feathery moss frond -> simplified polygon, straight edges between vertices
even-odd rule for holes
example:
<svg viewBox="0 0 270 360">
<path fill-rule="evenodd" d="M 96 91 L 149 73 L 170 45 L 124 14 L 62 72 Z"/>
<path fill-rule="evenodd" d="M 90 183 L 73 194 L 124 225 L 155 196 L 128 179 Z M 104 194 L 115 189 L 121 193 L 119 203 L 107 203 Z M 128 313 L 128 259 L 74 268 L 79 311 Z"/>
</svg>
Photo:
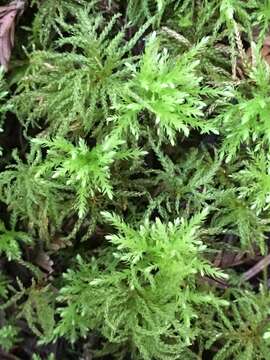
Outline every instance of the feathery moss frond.
<svg viewBox="0 0 270 360">
<path fill-rule="evenodd" d="M 191 129 L 198 129 L 202 133 L 217 132 L 211 121 L 206 121 L 203 116 L 203 109 L 205 106 L 204 97 L 213 95 L 216 93 L 200 85 L 201 79 L 196 72 L 199 62 L 196 58 L 197 55 L 206 44 L 207 39 L 204 39 L 196 46 L 172 61 L 166 49 L 161 53 L 158 41 L 154 33 L 148 41 L 145 52 L 141 59 L 137 70 L 133 69 L 133 79 L 127 83 L 126 90 L 122 96 L 123 100 L 122 104 L 118 104 L 117 108 L 119 112 L 119 124 L 124 130 L 129 129 L 131 133 L 137 137 L 141 129 L 140 124 L 140 117 L 143 112 L 147 113 L 157 129 L 157 133 L 161 141 L 168 139 L 174 145 L 176 132 L 180 132 L 187 136 L 189 135 Z"/>
<path fill-rule="evenodd" d="M 129 41 L 125 41 L 125 28 L 115 32 L 114 30 L 119 14 L 114 15 L 111 20 L 107 22 L 102 15 L 96 15 L 86 10 L 79 10 L 74 14 L 75 20 L 71 25 L 62 20 L 58 20 L 58 25 L 62 35 L 55 43 L 55 50 L 34 51 L 28 55 L 30 63 L 18 87 L 17 94 L 10 100 L 15 112 L 24 125 L 35 124 L 45 119 L 49 129 L 46 131 L 52 134 L 59 133 L 63 135 L 71 131 L 82 130 L 89 132 L 95 125 L 99 127 L 110 112 L 111 105 L 115 103 L 117 98 L 122 91 L 125 83 L 130 76 L 130 69 L 123 64 L 127 63 L 133 63 L 129 53 L 151 22 L 146 23 Z M 70 52 L 64 50 L 71 47 Z"/>
<path fill-rule="evenodd" d="M 189 220 L 179 219 L 172 223 L 164 224 L 157 219 L 154 223 L 146 222 L 137 229 L 131 227 L 118 216 L 103 212 L 104 218 L 117 229 L 118 233 L 106 237 L 111 244 L 104 256 L 87 263 L 79 258 L 78 269 L 68 271 L 65 275 L 65 284 L 62 289 L 58 300 L 67 304 L 59 309 L 61 320 L 56 330 L 55 335 L 65 336 L 73 342 L 79 335 L 84 336 L 91 329 L 98 329 L 108 341 L 122 346 L 128 342 L 128 352 L 132 349 L 133 355 L 137 354 L 144 359 L 177 359 L 179 355 L 196 335 L 194 324 L 198 315 L 196 307 L 206 304 L 220 305 L 224 303 L 212 294 L 201 291 L 196 281 L 197 277 L 205 274 L 215 277 L 223 277 L 222 273 L 211 266 L 203 257 L 204 246 L 200 240 L 201 226 L 207 212 L 203 211 Z"/>
</svg>

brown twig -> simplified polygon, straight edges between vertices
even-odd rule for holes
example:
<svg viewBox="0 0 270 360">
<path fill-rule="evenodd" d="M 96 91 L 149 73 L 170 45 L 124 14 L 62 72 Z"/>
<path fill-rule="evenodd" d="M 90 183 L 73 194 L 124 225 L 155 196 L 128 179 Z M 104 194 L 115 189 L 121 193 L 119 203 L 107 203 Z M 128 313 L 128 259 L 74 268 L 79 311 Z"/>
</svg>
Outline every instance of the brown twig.
<svg viewBox="0 0 270 360">
<path fill-rule="evenodd" d="M 238 266 L 247 263 L 251 261 L 258 261 L 262 258 L 261 257 L 256 249 L 254 253 L 244 252 L 239 252 L 227 250 L 223 250 L 218 252 L 217 253 L 212 261 L 212 262 L 215 267 L 222 268 L 230 268 Z"/>
<path fill-rule="evenodd" d="M 246 281 L 250 279 L 260 272 L 266 267 L 270 264 L 270 254 L 269 254 L 266 256 L 247 271 L 243 273 L 242 277 L 241 282 Z"/>
</svg>

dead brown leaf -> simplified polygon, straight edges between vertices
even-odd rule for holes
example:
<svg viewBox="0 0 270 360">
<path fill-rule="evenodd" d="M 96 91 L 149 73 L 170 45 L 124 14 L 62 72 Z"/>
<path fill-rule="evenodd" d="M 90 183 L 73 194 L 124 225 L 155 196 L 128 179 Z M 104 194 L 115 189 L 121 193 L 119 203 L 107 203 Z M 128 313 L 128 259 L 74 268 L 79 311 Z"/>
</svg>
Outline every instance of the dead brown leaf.
<svg viewBox="0 0 270 360">
<path fill-rule="evenodd" d="M 5 68 L 3 69 L 8 70 L 8 66 L 11 55 L 11 52 L 14 45 L 14 41 L 15 25 L 16 18 L 22 14 L 24 10 L 25 2 L 24 0 L 14 0 L 10 4 L 0 7 L 0 64 Z"/>
<path fill-rule="evenodd" d="M 43 270 L 50 274 L 53 272 L 53 267 L 54 263 L 51 259 L 49 255 L 44 251 L 40 249 L 36 255 L 34 261 L 36 265 L 37 265 Z"/>
<path fill-rule="evenodd" d="M 72 245 L 73 244 L 69 241 L 60 237 L 56 236 L 51 240 L 51 241 L 49 245 L 48 245 L 50 250 L 53 252 L 56 252 L 62 249 Z"/>
</svg>

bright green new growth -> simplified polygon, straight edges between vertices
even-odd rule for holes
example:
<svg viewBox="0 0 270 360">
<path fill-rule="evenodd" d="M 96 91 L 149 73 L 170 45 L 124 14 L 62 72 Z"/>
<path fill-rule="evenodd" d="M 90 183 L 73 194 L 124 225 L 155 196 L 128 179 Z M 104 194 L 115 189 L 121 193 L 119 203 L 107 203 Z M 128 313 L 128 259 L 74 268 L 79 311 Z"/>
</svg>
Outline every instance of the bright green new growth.
<svg viewBox="0 0 270 360">
<path fill-rule="evenodd" d="M 202 232 L 201 227 L 207 211 L 196 214 L 191 220 L 178 219 L 172 223 L 164 224 L 158 219 L 153 223 L 146 222 L 137 229 L 132 228 L 116 215 L 104 213 L 104 218 L 118 230 L 117 234 L 105 237 L 112 245 L 95 259 L 88 263 L 79 258 L 78 270 L 69 270 L 65 275 L 65 283 L 60 293 L 58 300 L 67 305 L 60 309 L 61 320 L 56 330 L 55 335 L 65 336 L 74 342 L 78 336 L 85 336 L 91 330 L 98 329 L 105 338 L 121 347 L 126 346 L 136 355 L 144 359 L 177 359 L 179 355 L 191 342 L 197 335 L 195 324 L 199 314 L 199 307 L 208 305 L 217 306 L 225 303 L 211 293 L 200 289 L 198 282 L 199 277 L 206 275 L 212 277 L 223 277 L 222 272 L 212 267 L 202 256 L 206 248 L 200 240 Z"/>
<path fill-rule="evenodd" d="M 87 213 L 87 205 L 88 201 L 92 201 L 96 193 L 99 192 L 105 195 L 111 200 L 113 196 L 113 188 L 110 179 L 110 166 L 117 160 L 121 160 L 136 159 L 145 152 L 138 150 L 119 150 L 119 148 L 124 142 L 114 135 L 110 137 L 106 137 L 102 143 L 97 145 L 90 150 L 81 138 L 76 146 L 63 138 L 57 138 L 54 140 L 39 140 L 35 141 L 37 144 L 48 147 L 46 160 L 43 164 L 40 171 L 37 175 L 37 179 L 43 173 L 51 172 L 51 177 L 57 181 L 59 178 L 59 187 L 64 186 L 73 191 L 76 196 L 75 208 L 81 218 Z"/>
<path fill-rule="evenodd" d="M 161 52 L 158 40 L 154 34 L 148 41 L 145 52 L 138 65 L 138 69 L 133 68 L 133 79 L 127 83 L 126 91 L 122 94 L 123 103 L 116 106 L 120 113 L 120 117 L 119 122 L 121 127 L 130 129 L 131 133 L 138 137 L 141 130 L 139 118 L 142 112 L 146 111 L 156 126 L 158 135 L 162 141 L 168 139 L 174 145 L 177 131 L 182 133 L 187 137 L 191 129 L 199 129 L 201 133 L 215 132 L 217 131 L 211 122 L 207 122 L 203 117 L 203 109 L 206 105 L 202 98 L 209 96 L 215 96 L 215 92 L 201 86 L 201 79 L 197 70 L 200 62 L 196 59 L 205 46 L 207 39 L 203 39 L 197 46 L 172 61 L 166 49 Z"/>
</svg>

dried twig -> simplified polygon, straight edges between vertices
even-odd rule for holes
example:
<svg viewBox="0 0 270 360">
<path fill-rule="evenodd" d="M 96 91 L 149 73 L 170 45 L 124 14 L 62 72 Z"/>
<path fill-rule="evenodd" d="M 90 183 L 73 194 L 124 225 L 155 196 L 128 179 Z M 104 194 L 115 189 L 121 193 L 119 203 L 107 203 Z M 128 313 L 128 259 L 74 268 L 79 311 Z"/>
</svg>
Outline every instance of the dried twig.
<svg viewBox="0 0 270 360">
<path fill-rule="evenodd" d="M 224 251 L 219 251 L 215 256 L 212 262 L 215 267 L 222 268 L 230 268 L 238 266 L 251 261 L 257 261 L 261 259 L 261 257 L 256 250 L 255 253 L 244 252 L 240 252 L 227 250 L 222 250 Z"/>
<path fill-rule="evenodd" d="M 260 272 L 266 267 L 270 264 L 270 254 L 269 254 L 266 256 L 252 267 L 247 271 L 244 273 L 243 273 L 242 277 L 241 282 L 246 281 L 250 279 L 256 275 L 256 274 Z"/>
</svg>

